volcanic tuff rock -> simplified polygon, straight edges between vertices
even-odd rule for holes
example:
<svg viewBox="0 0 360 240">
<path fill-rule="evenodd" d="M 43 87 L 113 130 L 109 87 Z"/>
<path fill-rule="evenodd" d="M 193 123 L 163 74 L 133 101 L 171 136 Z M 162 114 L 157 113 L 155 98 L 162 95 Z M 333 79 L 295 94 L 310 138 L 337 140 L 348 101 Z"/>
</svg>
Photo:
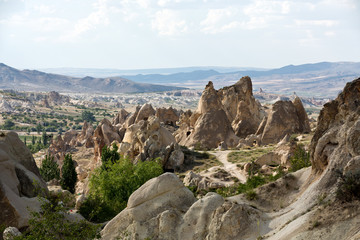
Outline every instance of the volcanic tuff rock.
<svg viewBox="0 0 360 240">
<path fill-rule="evenodd" d="M 256 134 L 261 134 L 261 144 L 265 144 L 276 143 L 283 139 L 287 134 L 300 133 L 308 133 L 310 130 L 309 121 L 306 113 L 299 98 L 294 99 L 294 103 L 290 101 L 284 101 L 280 100 L 273 104 L 272 108 L 267 118 L 268 119 L 264 118 L 260 125 Z"/>
<path fill-rule="evenodd" d="M 99 160 L 101 155 L 102 148 L 106 145 L 106 146 L 110 146 L 113 141 L 121 142 L 123 137 L 119 135 L 118 129 L 114 127 L 108 119 L 104 118 L 99 124 L 95 130 L 94 133 L 93 137 L 94 145 L 94 153 L 95 159 Z"/>
<path fill-rule="evenodd" d="M 130 126 L 126 131 L 122 142 L 119 147 L 119 152 L 123 155 L 128 156 L 136 161 L 144 161 L 153 159 L 159 156 L 162 160 L 163 166 L 167 169 L 173 169 L 182 165 L 184 160 L 184 155 L 177 144 L 172 134 L 165 128 L 161 126 L 159 119 L 152 115 L 148 120 L 142 120 L 139 122 Z"/>
<path fill-rule="evenodd" d="M 314 171 L 319 172 L 326 170 L 330 173 L 329 169 L 336 167 L 338 169 L 344 169 L 348 164 L 359 162 L 360 148 L 360 78 L 348 83 L 347 83 L 344 89 L 335 100 L 324 105 L 324 107 L 321 111 L 318 120 L 318 125 L 310 145 L 311 155 L 311 159 Z"/>
<path fill-rule="evenodd" d="M 125 109 L 121 109 L 118 113 L 113 119 L 112 124 L 114 125 L 121 124 L 121 125 L 125 123 L 126 120 L 129 115 L 129 114 Z"/>
<path fill-rule="evenodd" d="M 135 122 L 136 123 L 137 123 L 142 120 L 147 120 L 150 116 L 155 115 L 156 112 L 151 105 L 152 104 L 144 104 L 140 109 L 136 117 Z"/>
<path fill-rule="evenodd" d="M 246 76 L 241 78 L 238 82 L 231 86 L 222 88 L 218 90 L 218 94 L 221 100 L 222 105 L 231 124 L 234 130 L 236 135 L 243 138 L 249 135 L 255 133 L 264 115 L 263 111 L 261 109 L 261 104 L 254 98 L 252 90 L 252 83 L 250 77 Z"/>
<path fill-rule="evenodd" d="M 169 109 L 163 108 L 157 108 L 156 111 L 156 117 L 159 118 L 160 122 L 162 122 L 167 125 L 176 126 L 176 124 L 179 119 L 179 114 L 176 110 L 171 107 L 167 108 Z"/>
<path fill-rule="evenodd" d="M 187 146 L 199 146 L 202 148 L 216 148 L 222 140 L 229 146 L 235 146 L 238 141 L 238 137 L 235 135 L 230 123 L 225 112 L 222 107 L 221 100 L 213 86 L 213 82 L 209 82 L 202 94 L 201 98 L 200 98 L 197 111 L 189 118 L 188 130 L 186 130 L 186 126 L 180 126 L 180 129 L 175 133 L 179 144 Z M 183 133 L 185 129 L 186 133 Z M 192 128 L 192 123 L 194 123 Z"/>
<path fill-rule="evenodd" d="M 167 239 L 171 240 L 182 239 L 240 239 L 243 237 L 251 238 L 250 237 L 256 238 L 256 223 L 255 219 L 259 219 L 258 211 L 251 207 L 233 202 L 226 201 L 219 195 L 215 193 L 209 193 L 203 198 L 197 201 L 194 196 L 173 173 L 166 173 L 158 177 L 148 181 L 130 196 L 127 207 L 106 225 L 101 234 L 103 240 L 110 239 L 121 238 L 127 236 L 133 239 L 144 239 L 150 236 L 157 239 Z"/>
<path fill-rule="evenodd" d="M 1 211 L 0 218 L 0 225 L 4 224 L 8 226 L 13 226 L 19 228 L 27 226 L 30 216 L 28 206 L 30 210 L 39 210 L 40 204 L 36 197 L 38 193 L 37 188 L 39 187 L 47 191 L 46 183 L 42 179 L 33 157 L 28 149 L 15 132 L 10 132 L 5 134 L 1 132 L 0 139 L 0 207 Z"/>
</svg>

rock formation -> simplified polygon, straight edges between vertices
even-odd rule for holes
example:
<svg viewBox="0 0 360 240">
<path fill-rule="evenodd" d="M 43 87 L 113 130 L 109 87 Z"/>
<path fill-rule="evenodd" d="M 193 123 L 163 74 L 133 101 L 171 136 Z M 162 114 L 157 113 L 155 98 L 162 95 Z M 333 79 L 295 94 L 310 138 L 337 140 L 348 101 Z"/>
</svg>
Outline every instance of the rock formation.
<svg viewBox="0 0 360 240">
<path fill-rule="evenodd" d="M 186 131 L 184 126 L 180 126 L 180 128 L 175 134 L 179 144 L 187 146 L 197 146 L 201 148 L 216 148 L 223 140 L 229 147 L 237 145 L 238 139 L 233 130 L 225 112 L 222 107 L 221 100 L 213 86 L 213 82 L 209 82 L 202 94 L 201 98 L 200 98 L 197 111 L 189 118 L 188 130 Z M 194 123 L 192 128 L 192 123 Z"/>
<path fill-rule="evenodd" d="M 129 114 L 125 109 L 121 109 L 118 113 L 113 119 L 112 124 L 115 125 L 120 124 L 120 125 L 124 124 L 126 120 L 129 115 Z"/>
<path fill-rule="evenodd" d="M 130 126 L 126 131 L 122 142 L 119 147 L 119 152 L 123 155 L 127 156 L 136 161 L 144 161 L 153 159 L 159 157 L 162 159 L 164 167 L 167 169 L 173 169 L 182 165 L 184 159 L 184 155 L 177 144 L 172 134 L 165 128 L 161 126 L 159 119 L 152 115 L 148 120 L 142 120 L 139 122 Z"/>
<path fill-rule="evenodd" d="M 103 240 L 110 239 L 121 238 L 128 234 L 131 239 L 143 239 L 150 236 L 157 239 L 242 239 L 251 237 L 255 238 L 256 221 L 250 221 L 258 218 L 257 210 L 244 204 L 238 204 L 226 201 L 219 195 L 215 193 L 209 193 L 203 198 L 197 201 L 192 192 L 191 193 L 173 173 L 166 173 L 158 177 L 150 180 L 142 186 L 130 196 L 127 207 L 106 225 L 101 234 Z"/>
<path fill-rule="evenodd" d="M 303 107 L 300 98 L 295 98 L 294 103 L 290 101 L 284 101 L 280 100 L 273 104 L 272 108 L 267 118 L 263 119 L 256 134 L 261 134 L 261 144 L 265 144 L 276 143 L 282 139 L 288 134 L 290 135 L 294 133 L 309 133 L 310 129 L 309 122 L 307 115 Z M 264 123 L 266 120 L 266 124 Z"/>
<path fill-rule="evenodd" d="M 177 121 L 179 121 L 179 114 L 176 110 L 171 107 L 167 108 L 169 109 L 163 108 L 157 108 L 156 111 L 156 117 L 159 118 L 160 122 L 164 123 L 164 124 L 172 126 L 176 126 Z"/>
<path fill-rule="evenodd" d="M 113 141 L 121 142 L 122 141 L 122 137 L 119 133 L 117 128 L 114 127 L 108 119 L 104 118 L 99 124 L 95 130 L 94 133 L 93 137 L 94 145 L 94 153 L 95 159 L 99 159 L 101 155 L 102 148 L 106 145 L 106 146 L 110 146 Z"/>
<path fill-rule="evenodd" d="M 37 188 L 41 188 L 47 191 L 46 183 L 42 179 L 33 157 L 29 150 L 19 138 L 17 134 L 13 132 L 7 133 L 0 133 L 0 207 L 1 211 L 0 218 L 0 225 L 2 224 L 19 228 L 27 226 L 30 217 L 29 210 L 39 210 L 40 204 L 36 197 L 38 193 Z"/>
<path fill-rule="evenodd" d="M 235 134 L 239 137 L 244 138 L 249 135 L 255 133 L 261 121 L 264 114 L 261 110 L 261 104 L 254 98 L 252 90 L 252 83 L 250 77 L 246 76 L 241 78 L 238 82 L 231 86 L 222 88 L 218 90 L 218 94 L 221 100 L 221 102 L 228 118 L 234 130 Z"/>
<path fill-rule="evenodd" d="M 88 123 L 86 122 L 88 121 L 84 121 L 81 133 L 77 136 L 77 143 L 78 141 L 81 145 L 85 145 L 86 148 L 90 148 L 94 147 L 94 143 L 92 137 L 94 133 L 94 129 L 92 125 Z"/>
<path fill-rule="evenodd" d="M 311 159 L 314 171 L 321 172 L 334 168 L 341 169 L 345 169 L 347 164 L 352 164 L 359 161 L 360 149 L 360 78 L 350 83 L 347 83 L 343 91 L 335 100 L 324 105 L 324 107 L 321 111 L 318 120 L 318 125 L 310 145 L 311 155 Z"/>
<path fill-rule="evenodd" d="M 360 174 L 360 78 L 348 84 L 335 100 L 325 105 L 319 116 L 319 123 L 310 146 L 312 167 L 289 174 L 274 182 L 256 189 L 256 198 L 249 203 L 242 194 L 225 199 L 215 193 L 209 193 L 203 198 L 196 200 L 188 189 L 184 188 L 180 181 L 174 174 L 166 173 L 147 182 L 131 195 L 127 207 L 106 225 L 101 233 L 103 239 L 111 239 L 127 237 L 134 239 L 142 239 L 150 237 L 157 239 L 260 239 L 278 240 L 295 239 L 347 239 L 352 240 L 359 239 L 360 235 L 359 227 L 360 215 L 359 199 L 351 202 L 342 202 L 336 193 L 340 186 L 340 174 Z M 290 108 L 288 103 L 279 103 Z M 192 180 L 197 177 L 193 175 Z"/>
<path fill-rule="evenodd" d="M 135 122 L 136 123 L 137 123 L 142 120 L 146 120 L 151 116 L 155 115 L 156 112 L 151 105 L 152 104 L 144 104 L 140 109 L 136 117 Z"/>
</svg>

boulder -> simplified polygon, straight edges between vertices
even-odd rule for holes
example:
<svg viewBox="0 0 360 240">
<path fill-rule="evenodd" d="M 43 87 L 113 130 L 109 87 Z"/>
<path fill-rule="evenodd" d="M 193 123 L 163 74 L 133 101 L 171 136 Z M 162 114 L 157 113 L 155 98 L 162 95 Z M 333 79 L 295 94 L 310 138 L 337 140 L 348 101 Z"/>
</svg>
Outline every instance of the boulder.
<svg viewBox="0 0 360 240">
<path fill-rule="evenodd" d="M 20 231 L 15 227 L 8 227 L 4 230 L 3 235 L 3 239 L 6 240 L 13 240 L 14 238 L 22 235 Z"/>
<path fill-rule="evenodd" d="M 150 236 L 155 239 L 167 239 L 171 240 L 180 239 L 243 239 L 244 235 L 248 239 L 254 239 L 257 237 L 256 226 L 259 219 L 259 215 L 257 210 L 244 204 L 238 204 L 234 202 L 225 201 L 220 195 L 210 192 L 203 198 L 198 200 L 194 197 L 193 193 L 189 191 L 175 175 L 171 173 L 166 173 L 158 177 L 150 180 L 143 185 L 130 196 L 127 207 L 108 223 L 101 232 L 102 239 L 106 240 L 109 239 L 123 238 L 126 236 L 130 239 L 144 239 Z"/>
<path fill-rule="evenodd" d="M 46 183 L 42 179 L 33 157 L 31 153 L 15 132 L 10 132 L 6 133 L 0 133 L 0 208 L 2 212 L 0 215 L 0 225 L 2 224 L 19 228 L 27 226 L 30 217 L 29 210 L 34 211 L 39 210 L 40 204 L 36 196 L 41 192 L 47 193 Z"/>
<path fill-rule="evenodd" d="M 287 135 L 290 135 L 296 133 L 308 133 L 310 130 L 308 118 L 305 110 L 303 111 L 303 107 L 300 99 L 295 98 L 296 106 L 293 102 L 280 100 L 273 104 L 272 108 L 267 118 L 265 127 L 261 124 L 256 134 L 261 134 L 261 144 L 266 144 L 277 143 L 281 140 Z"/>
</svg>

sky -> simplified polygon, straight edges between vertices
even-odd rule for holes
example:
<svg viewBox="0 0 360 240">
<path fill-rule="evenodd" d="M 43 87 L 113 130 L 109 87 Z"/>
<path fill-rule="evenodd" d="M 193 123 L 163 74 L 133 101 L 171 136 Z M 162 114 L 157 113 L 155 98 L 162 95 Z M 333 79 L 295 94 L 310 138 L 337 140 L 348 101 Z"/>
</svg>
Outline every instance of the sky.
<svg viewBox="0 0 360 240">
<path fill-rule="evenodd" d="M 290 0 L 286 1 L 270 0 L 0 0 L 0 62 L 21 69 L 33 69 L 59 67 L 136 69 L 201 66 L 250 67 L 273 68 L 294 64 L 314 63 L 324 61 L 360 61 L 360 0 Z"/>
</svg>

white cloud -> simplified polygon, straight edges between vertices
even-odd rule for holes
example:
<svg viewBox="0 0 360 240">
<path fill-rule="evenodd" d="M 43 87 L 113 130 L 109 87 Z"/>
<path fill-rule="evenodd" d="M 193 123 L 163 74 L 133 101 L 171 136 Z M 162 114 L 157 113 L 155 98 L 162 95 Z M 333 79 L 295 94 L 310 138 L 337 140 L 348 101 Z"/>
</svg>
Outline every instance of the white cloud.
<svg viewBox="0 0 360 240">
<path fill-rule="evenodd" d="M 108 15 L 109 13 L 109 9 L 107 4 L 107 0 L 98 0 L 93 6 L 95 10 L 95 11 L 91 13 L 86 17 L 78 20 L 75 25 L 73 29 L 68 33 L 60 37 L 61 42 L 62 41 L 73 41 L 75 40 L 83 34 L 95 28 L 100 25 L 107 26 L 110 22 Z"/>
<path fill-rule="evenodd" d="M 170 36 L 174 35 L 178 35 L 187 31 L 187 26 L 186 21 L 181 19 L 175 11 L 167 9 L 162 9 L 164 10 L 157 11 L 155 15 L 155 18 L 152 22 L 152 28 L 158 31 L 159 35 L 166 35 Z"/>
<path fill-rule="evenodd" d="M 55 13 L 55 9 L 53 7 L 45 5 L 36 5 L 35 7 L 34 5 L 34 10 L 38 11 L 41 14 L 51 14 Z"/>
<path fill-rule="evenodd" d="M 298 26 L 315 26 L 328 27 L 332 27 L 338 25 L 338 21 L 332 20 L 295 20 L 295 24 Z"/>
<path fill-rule="evenodd" d="M 336 35 L 337 34 L 333 31 L 327 31 L 323 34 L 328 37 L 332 37 Z"/>
<path fill-rule="evenodd" d="M 224 8 L 222 9 L 212 9 L 208 10 L 207 16 L 200 24 L 202 27 L 201 31 L 208 34 L 214 34 L 226 31 L 233 28 L 237 27 L 240 23 L 237 21 L 232 20 L 236 15 L 238 10 L 229 8 Z"/>
</svg>

